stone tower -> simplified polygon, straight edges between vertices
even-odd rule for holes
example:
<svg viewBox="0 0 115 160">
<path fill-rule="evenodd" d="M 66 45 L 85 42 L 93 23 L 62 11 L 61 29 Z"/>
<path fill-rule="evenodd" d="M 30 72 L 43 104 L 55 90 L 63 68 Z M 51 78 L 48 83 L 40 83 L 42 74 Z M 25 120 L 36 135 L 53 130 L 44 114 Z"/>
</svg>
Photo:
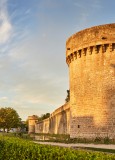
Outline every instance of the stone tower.
<svg viewBox="0 0 115 160">
<path fill-rule="evenodd" d="M 115 23 L 109 24 L 97 26 L 83 30 L 73 35 L 67 40 L 66 45 L 66 61 L 69 67 L 70 94 L 70 114 L 71 118 L 70 125 L 70 137 L 73 138 L 77 137 L 78 138 L 88 138 L 103 137 L 115 138 Z"/>
<path fill-rule="evenodd" d="M 38 120 L 38 117 L 35 115 L 31 116 L 28 116 L 28 133 L 35 133 L 35 124 Z"/>
</svg>

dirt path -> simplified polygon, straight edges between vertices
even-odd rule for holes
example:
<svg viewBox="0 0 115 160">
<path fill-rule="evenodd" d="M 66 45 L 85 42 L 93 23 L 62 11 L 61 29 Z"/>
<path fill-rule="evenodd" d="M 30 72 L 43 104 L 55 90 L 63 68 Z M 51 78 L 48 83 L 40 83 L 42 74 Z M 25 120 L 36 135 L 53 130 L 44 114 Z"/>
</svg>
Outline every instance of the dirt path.
<svg viewBox="0 0 115 160">
<path fill-rule="evenodd" d="M 108 145 L 104 144 L 85 144 L 81 143 L 73 144 L 74 143 L 69 144 L 61 143 L 47 142 L 41 142 L 33 141 L 36 143 L 41 144 L 45 144 L 55 146 L 68 147 L 68 148 L 75 147 L 87 147 L 96 148 L 109 149 L 114 149 L 115 151 L 115 145 L 111 144 L 106 144 Z"/>
</svg>

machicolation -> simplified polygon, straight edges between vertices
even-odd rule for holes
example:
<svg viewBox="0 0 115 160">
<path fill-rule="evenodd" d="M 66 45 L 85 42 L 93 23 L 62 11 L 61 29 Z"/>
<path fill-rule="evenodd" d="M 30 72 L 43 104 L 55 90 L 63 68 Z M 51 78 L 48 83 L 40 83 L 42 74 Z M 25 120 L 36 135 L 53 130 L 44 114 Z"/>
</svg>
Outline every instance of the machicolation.
<svg viewBox="0 0 115 160">
<path fill-rule="evenodd" d="M 103 53 L 106 52 L 106 51 L 109 46 L 110 52 L 114 50 L 115 46 L 115 24 L 108 24 L 106 25 L 102 25 L 89 28 L 76 33 L 76 34 L 73 35 L 67 40 L 66 45 L 67 49 L 66 54 L 66 61 L 68 65 L 73 59 L 81 58 L 79 57 L 84 56 L 86 56 L 86 54 L 92 54 L 94 52 L 96 54 L 100 52 L 98 51 L 102 50 Z"/>
</svg>

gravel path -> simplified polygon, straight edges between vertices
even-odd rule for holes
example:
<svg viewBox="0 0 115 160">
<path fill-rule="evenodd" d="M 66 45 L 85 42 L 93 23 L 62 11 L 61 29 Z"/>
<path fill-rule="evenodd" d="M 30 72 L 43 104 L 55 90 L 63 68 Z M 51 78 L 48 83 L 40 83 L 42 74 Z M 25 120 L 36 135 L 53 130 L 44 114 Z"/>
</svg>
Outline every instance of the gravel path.
<svg viewBox="0 0 115 160">
<path fill-rule="evenodd" d="M 45 144 L 55 146 L 66 147 L 70 148 L 71 147 L 89 147 L 96 148 L 109 149 L 114 149 L 115 151 L 115 145 L 111 144 L 106 144 L 108 145 L 104 144 L 83 144 L 83 143 L 71 144 L 73 143 L 69 144 L 61 143 L 47 142 L 43 142 L 33 141 L 36 143 L 41 144 Z"/>
</svg>

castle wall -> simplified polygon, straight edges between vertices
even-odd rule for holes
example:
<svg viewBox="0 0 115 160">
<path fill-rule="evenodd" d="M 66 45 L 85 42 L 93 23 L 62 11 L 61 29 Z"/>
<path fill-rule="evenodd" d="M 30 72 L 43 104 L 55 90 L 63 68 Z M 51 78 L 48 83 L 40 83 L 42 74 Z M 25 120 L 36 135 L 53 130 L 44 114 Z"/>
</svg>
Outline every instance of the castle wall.
<svg viewBox="0 0 115 160">
<path fill-rule="evenodd" d="M 106 137 L 115 138 L 115 24 L 110 24 L 108 25 L 104 25 L 90 28 L 79 32 L 75 34 L 69 38 L 66 44 L 67 49 L 66 56 L 66 60 L 69 67 L 70 91 L 70 113 L 71 117 L 70 124 L 70 137 L 73 138 L 78 137 L 83 138 Z"/>
<path fill-rule="evenodd" d="M 69 103 L 67 103 L 65 104 L 54 111 L 50 116 L 50 117 L 40 122 L 37 122 L 35 125 L 35 133 L 44 133 L 59 134 L 69 134 L 70 126 L 70 112 Z"/>
<path fill-rule="evenodd" d="M 49 118 L 48 118 L 44 120 L 36 123 L 35 126 L 35 133 L 49 133 Z"/>
<path fill-rule="evenodd" d="M 34 115 L 32 116 L 28 116 L 28 127 L 29 125 L 28 129 L 29 133 L 35 133 L 35 125 L 38 119 L 38 117 Z"/>
<path fill-rule="evenodd" d="M 115 138 L 115 22 L 114 24 L 110 24 L 92 27 L 79 32 L 73 35 L 67 40 L 66 45 L 66 61 L 69 67 L 69 73 L 70 95 L 70 101 L 57 109 L 52 113 L 50 117 L 40 122 L 36 122 L 36 120 L 30 117 L 30 121 L 29 132 L 42 133 L 66 134 L 70 134 L 70 138 L 93 138 L 100 137 L 105 138 L 103 137 Z"/>
</svg>

